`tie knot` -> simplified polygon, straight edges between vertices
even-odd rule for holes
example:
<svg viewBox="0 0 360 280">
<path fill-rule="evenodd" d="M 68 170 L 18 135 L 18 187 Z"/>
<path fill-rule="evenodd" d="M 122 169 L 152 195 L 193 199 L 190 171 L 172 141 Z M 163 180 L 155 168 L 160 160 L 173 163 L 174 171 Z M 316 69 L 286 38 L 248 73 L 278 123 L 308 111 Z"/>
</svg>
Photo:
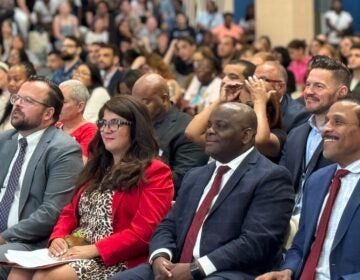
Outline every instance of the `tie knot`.
<svg viewBox="0 0 360 280">
<path fill-rule="evenodd" d="M 338 170 L 337 170 L 334 177 L 337 178 L 341 178 L 345 176 L 349 173 L 349 170 L 344 169 L 340 169 Z"/>
<path fill-rule="evenodd" d="M 222 165 L 218 167 L 217 172 L 217 176 L 221 176 L 227 172 L 230 168 L 230 167 L 226 165 Z"/>
<path fill-rule="evenodd" d="M 21 149 L 22 149 L 26 148 L 27 144 L 27 141 L 25 137 L 24 137 L 20 139 L 19 140 L 19 144 Z"/>
</svg>

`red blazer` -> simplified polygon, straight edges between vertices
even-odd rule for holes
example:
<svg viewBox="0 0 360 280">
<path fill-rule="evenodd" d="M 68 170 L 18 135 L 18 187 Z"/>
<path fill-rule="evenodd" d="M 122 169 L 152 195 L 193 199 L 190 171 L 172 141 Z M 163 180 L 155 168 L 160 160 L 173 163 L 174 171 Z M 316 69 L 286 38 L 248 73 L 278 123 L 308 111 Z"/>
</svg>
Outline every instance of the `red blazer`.
<svg viewBox="0 0 360 280">
<path fill-rule="evenodd" d="M 159 160 L 153 160 L 151 164 L 145 171 L 146 181 L 128 192 L 117 191 L 114 195 L 112 207 L 113 223 L 113 234 L 99 241 L 95 244 L 102 259 L 105 265 L 109 266 L 114 265 L 120 262 L 127 262 L 129 268 L 133 267 L 148 260 L 148 247 L 150 239 L 157 225 L 167 213 L 171 206 L 171 202 L 174 194 L 174 190 L 170 168 Z M 56 238 L 62 238 L 77 228 L 79 219 L 78 212 L 78 205 L 80 197 L 86 186 L 83 186 L 74 196 L 70 204 L 65 207 L 61 214 L 50 238 L 50 242 Z"/>
</svg>

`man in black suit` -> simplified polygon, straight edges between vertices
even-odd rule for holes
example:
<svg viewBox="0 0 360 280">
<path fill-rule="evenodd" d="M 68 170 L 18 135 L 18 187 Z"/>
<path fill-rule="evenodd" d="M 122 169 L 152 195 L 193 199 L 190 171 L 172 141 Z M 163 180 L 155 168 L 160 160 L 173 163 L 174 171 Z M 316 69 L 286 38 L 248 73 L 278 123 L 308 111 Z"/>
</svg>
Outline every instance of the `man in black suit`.
<svg viewBox="0 0 360 280">
<path fill-rule="evenodd" d="M 310 175 L 318 169 L 333 163 L 322 156 L 323 144 L 321 135 L 321 131 L 324 126 L 326 113 L 332 104 L 337 100 L 348 95 L 351 75 L 345 65 L 340 62 L 324 56 L 315 56 L 310 64 L 310 70 L 306 82 L 304 92 L 304 98 L 307 111 L 312 114 L 308 122 L 292 130 L 289 135 L 285 144 L 279 164 L 287 167 L 292 175 L 295 191 L 297 195 L 295 204 L 294 215 L 300 214 L 302 197 L 302 188 L 305 181 Z"/>
<path fill-rule="evenodd" d="M 297 101 L 292 99 L 290 95 L 286 94 L 287 76 L 286 70 L 280 63 L 272 61 L 268 61 L 264 63 L 257 66 L 255 70 L 255 76 L 260 79 L 261 79 L 270 84 L 275 91 L 278 98 L 281 104 L 282 118 L 282 122 L 283 130 L 288 133 L 292 129 L 304 123 L 308 120 L 309 116 L 304 107 L 301 103 Z"/>
<path fill-rule="evenodd" d="M 168 215 L 160 224 L 156 230 L 150 244 L 150 265 L 144 265 L 120 274 L 113 279 L 190 279 L 252 279 L 277 263 L 281 254 L 281 248 L 293 205 L 293 194 L 290 175 L 285 168 L 274 164 L 259 153 L 254 147 L 257 124 L 256 114 L 249 106 L 239 103 L 228 102 L 218 106 L 211 114 L 206 135 L 206 152 L 216 160 L 205 166 L 193 169 L 185 175 L 178 199 Z"/>
<path fill-rule="evenodd" d="M 159 156 L 171 167 L 173 174 L 173 178 L 176 190 L 178 192 L 181 182 L 184 175 L 190 168 L 203 165 L 207 163 L 208 158 L 204 153 L 201 147 L 195 144 L 186 138 L 184 134 L 185 129 L 191 120 L 191 116 L 185 113 L 179 111 L 176 107 L 172 105 L 169 99 L 169 89 L 166 80 L 157 74 L 149 74 L 141 77 L 134 85 L 132 91 L 132 95 L 136 97 L 146 105 L 150 112 L 152 120 L 160 145 Z"/>
<path fill-rule="evenodd" d="M 118 49 L 114 46 L 109 44 L 102 44 L 99 50 L 98 58 L 98 62 L 97 64 L 100 69 L 103 70 L 103 76 L 102 74 L 104 88 L 106 88 L 110 96 L 114 96 L 116 92 L 116 88 L 118 84 L 122 77 L 122 72 L 119 70 L 120 56 Z"/>
</svg>

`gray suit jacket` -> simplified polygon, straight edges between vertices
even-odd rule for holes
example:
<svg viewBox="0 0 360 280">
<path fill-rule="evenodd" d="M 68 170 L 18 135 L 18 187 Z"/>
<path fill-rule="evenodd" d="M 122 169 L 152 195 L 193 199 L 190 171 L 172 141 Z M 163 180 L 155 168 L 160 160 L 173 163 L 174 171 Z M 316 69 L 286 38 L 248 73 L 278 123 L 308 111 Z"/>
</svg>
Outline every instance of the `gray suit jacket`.
<svg viewBox="0 0 360 280">
<path fill-rule="evenodd" d="M 3 238 L 8 242 L 36 243 L 47 240 L 55 224 L 62 209 L 70 200 L 73 194 L 75 181 L 83 166 L 80 146 L 69 136 L 61 130 L 51 126 L 45 130 L 31 158 L 26 170 L 20 195 L 19 210 L 19 223 L 13 226 L 0 233 Z M 0 186 L 2 186 L 12 160 L 17 148 L 18 131 L 14 130 L 9 130 L 4 132 L 0 133 L 0 159 L 1 163 L 0 174 Z"/>
</svg>

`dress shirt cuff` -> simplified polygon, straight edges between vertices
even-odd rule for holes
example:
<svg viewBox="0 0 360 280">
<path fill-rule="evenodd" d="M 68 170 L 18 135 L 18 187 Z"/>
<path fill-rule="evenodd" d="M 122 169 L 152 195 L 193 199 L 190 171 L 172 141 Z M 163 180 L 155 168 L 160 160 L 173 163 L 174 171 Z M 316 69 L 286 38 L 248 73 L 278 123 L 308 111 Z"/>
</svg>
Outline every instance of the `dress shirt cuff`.
<svg viewBox="0 0 360 280">
<path fill-rule="evenodd" d="M 198 259 L 197 260 L 204 272 L 206 276 L 207 276 L 217 271 L 216 267 L 214 265 L 207 256 L 204 256 Z"/>
<path fill-rule="evenodd" d="M 172 253 L 169 249 L 163 248 L 161 248 L 156 250 L 150 255 L 149 262 L 151 265 L 153 261 L 153 257 L 158 254 L 161 253 L 167 254 L 169 256 L 169 260 L 171 261 L 173 256 L 172 257 Z"/>
</svg>

